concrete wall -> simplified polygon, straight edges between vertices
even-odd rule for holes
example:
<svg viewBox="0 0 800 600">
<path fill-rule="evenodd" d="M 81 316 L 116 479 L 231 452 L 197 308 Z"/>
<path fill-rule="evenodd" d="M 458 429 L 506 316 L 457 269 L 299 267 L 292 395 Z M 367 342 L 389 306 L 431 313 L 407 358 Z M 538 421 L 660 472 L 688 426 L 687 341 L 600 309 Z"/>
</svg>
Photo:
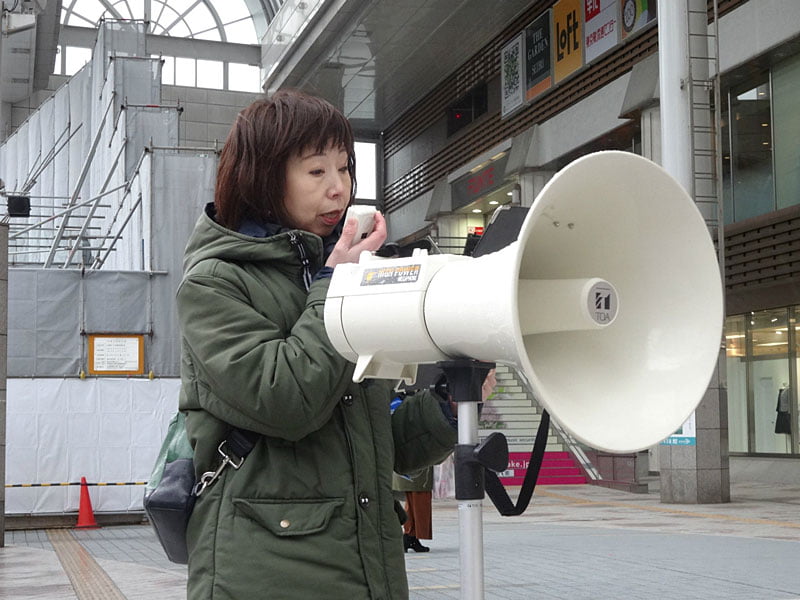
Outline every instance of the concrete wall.
<svg viewBox="0 0 800 600">
<path fill-rule="evenodd" d="M 759 0 L 747 2 L 733 11 L 720 18 L 719 28 L 720 60 L 720 71 L 723 73 L 742 65 L 754 57 L 785 45 L 800 34 L 800 2 L 783 0 Z M 791 48 L 787 48 L 787 55 L 794 52 Z"/>
<path fill-rule="evenodd" d="M 239 111 L 261 96 L 260 94 L 178 86 L 166 86 L 162 87 L 162 103 L 169 105 L 178 103 L 185 108 L 181 116 L 179 137 L 181 146 L 196 147 L 213 147 L 215 142 L 221 147 Z"/>
</svg>

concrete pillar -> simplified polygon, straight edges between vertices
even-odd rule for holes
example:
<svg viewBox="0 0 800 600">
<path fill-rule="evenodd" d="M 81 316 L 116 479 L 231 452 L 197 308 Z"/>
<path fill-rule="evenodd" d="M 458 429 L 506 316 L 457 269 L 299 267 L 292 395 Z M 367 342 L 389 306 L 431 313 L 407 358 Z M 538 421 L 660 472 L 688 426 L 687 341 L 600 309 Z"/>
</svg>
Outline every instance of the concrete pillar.
<svg viewBox="0 0 800 600">
<path fill-rule="evenodd" d="M 519 178 L 520 194 L 519 192 L 520 201 L 520 205 L 524 207 L 530 207 L 533 203 L 538 195 L 549 181 L 555 175 L 555 171 L 545 170 L 529 170 L 520 174 Z"/>
<path fill-rule="evenodd" d="M 658 7 L 659 51 L 659 93 L 660 97 L 662 166 L 691 193 L 697 193 L 694 187 L 694 173 L 696 165 L 689 149 L 693 147 L 689 101 L 691 78 L 696 80 L 708 74 L 698 72 L 697 56 L 707 56 L 705 45 L 691 42 L 693 61 L 691 69 L 689 55 L 690 41 L 689 32 L 701 34 L 707 33 L 705 0 L 689 0 L 689 2 L 659 2 Z M 694 414 L 696 432 L 695 445 L 660 445 L 658 452 L 662 503 L 721 503 L 730 501 L 730 486 L 727 417 L 727 394 L 725 380 L 725 350 L 722 340 L 718 363 L 706 393 Z M 719 223 L 706 220 L 710 227 L 717 227 Z M 711 118 L 709 113 L 705 117 L 706 123 Z M 690 19 L 689 6 L 694 16 Z M 696 123 L 699 115 L 694 114 Z"/>
<path fill-rule="evenodd" d="M 640 119 L 642 156 L 658 164 L 662 164 L 660 113 L 659 106 L 653 106 L 642 110 Z"/>
<path fill-rule="evenodd" d="M 6 423 L 7 405 L 6 401 L 7 359 L 8 302 L 8 223 L 0 223 L 0 479 L 5 485 L 6 443 Z M 4 547 L 5 529 L 5 486 L 3 485 L 0 495 L 0 547 Z"/>
</svg>

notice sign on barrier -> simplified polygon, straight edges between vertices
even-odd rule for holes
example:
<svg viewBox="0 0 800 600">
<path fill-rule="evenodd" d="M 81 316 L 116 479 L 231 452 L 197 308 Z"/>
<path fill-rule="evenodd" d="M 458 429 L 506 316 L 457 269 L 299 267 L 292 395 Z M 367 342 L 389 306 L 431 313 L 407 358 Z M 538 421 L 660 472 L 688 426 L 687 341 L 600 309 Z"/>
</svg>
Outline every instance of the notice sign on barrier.
<svg viewBox="0 0 800 600">
<path fill-rule="evenodd" d="M 144 335 L 107 334 L 89 334 L 89 373 L 95 375 L 140 375 L 144 373 Z"/>
</svg>

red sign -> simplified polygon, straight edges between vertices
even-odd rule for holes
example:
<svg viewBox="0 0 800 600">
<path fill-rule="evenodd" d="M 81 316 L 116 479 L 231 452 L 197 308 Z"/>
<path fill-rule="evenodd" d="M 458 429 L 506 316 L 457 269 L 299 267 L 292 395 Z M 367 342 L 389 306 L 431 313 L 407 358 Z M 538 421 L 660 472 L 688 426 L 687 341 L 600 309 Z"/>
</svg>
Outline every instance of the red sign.
<svg viewBox="0 0 800 600">
<path fill-rule="evenodd" d="M 601 11 L 600 0 L 585 0 L 585 16 L 587 21 L 591 19 L 600 14 Z"/>
<path fill-rule="evenodd" d="M 530 453 L 522 452 L 510 452 L 509 457 L 508 468 L 504 472 L 500 474 L 500 478 L 503 483 L 507 485 L 521 485 L 523 481 L 529 465 L 530 459 Z"/>
<path fill-rule="evenodd" d="M 480 195 L 485 190 L 493 186 L 494 186 L 494 166 L 490 166 L 477 173 L 467 181 L 467 186 L 470 193 L 476 196 Z"/>
</svg>

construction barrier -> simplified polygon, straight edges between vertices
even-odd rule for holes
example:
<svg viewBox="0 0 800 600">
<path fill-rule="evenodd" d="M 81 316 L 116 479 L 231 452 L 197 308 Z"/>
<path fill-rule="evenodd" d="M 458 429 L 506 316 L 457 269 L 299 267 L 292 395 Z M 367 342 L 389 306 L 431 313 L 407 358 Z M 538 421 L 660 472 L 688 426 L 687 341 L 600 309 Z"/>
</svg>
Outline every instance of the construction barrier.
<svg viewBox="0 0 800 600">
<path fill-rule="evenodd" d="M 74 486 L 86 485 L 89 486 L 117 486 L 140 485 L 146 485 L 148 481 L 120 482 L 88 482 L 84 483 L 79 481 L 80 482 L 66 482 L 44 483 L 27 483 L 5 484 L 5 488 L 18 488 L 41 487 L 51 487 Z"/>
</svg>

